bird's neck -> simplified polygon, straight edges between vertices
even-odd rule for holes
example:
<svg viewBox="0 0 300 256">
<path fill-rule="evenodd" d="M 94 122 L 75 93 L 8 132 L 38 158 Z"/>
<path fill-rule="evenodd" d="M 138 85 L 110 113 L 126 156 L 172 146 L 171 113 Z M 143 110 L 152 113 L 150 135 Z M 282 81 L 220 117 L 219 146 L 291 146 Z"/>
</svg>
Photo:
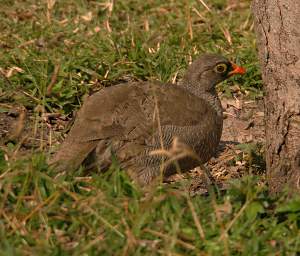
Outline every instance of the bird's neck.
<svg viewBox="0 0 300 256">
<path fill-rule="evenodd" d="M 223 117 L 223 110 L 220 99 L 219 98 L 217 94 L 218 93 L 212 94 L 209 93 L 205 94 L 205 99 L 203 96 L 203 100 L 204 98 L 215 110 L 218 116 L 219 116 Z"/>
<path fill-rule="evenodd" d="M 223 116 L 223 111 L 220 99 L 219 98 L 215 89 L 215 87 L 213 87 L 213 89 L 209 91 L 204 90 L 205 86 L 202 85 L 204 84 L 198 85 L 197 84 L 195 85 L 193 84 L 183 80 L 183 81 L 179 83 L 180 87 L 181 87 L 198 97 L 209 103 L 214 109 L 216 112 L 218 116 Z"/>
</svg>

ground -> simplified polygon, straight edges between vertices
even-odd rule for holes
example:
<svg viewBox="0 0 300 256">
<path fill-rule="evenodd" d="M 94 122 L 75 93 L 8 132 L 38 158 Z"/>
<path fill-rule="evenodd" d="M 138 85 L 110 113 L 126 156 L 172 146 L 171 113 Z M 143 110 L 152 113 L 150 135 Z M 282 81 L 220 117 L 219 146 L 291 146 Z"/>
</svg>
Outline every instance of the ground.
<svg viewBox="0 0 300 256">
<path fill-rule="evenodd" d="M 0 4 L 0 238 L 0 255 L 155 255 L 159 254 L 166 255 L 297 255 L 300 250 L 299 231 L 300 197 L 285 194 L 274 197 L 269 195 L 265 180 L 263 92 L 260 72 L 256 54 L 253 21 L 250 11 L 250 1 L 224 0 L 205 1 L 201 0 L 171 1 L 152 0 L 104 1 L 67 0 L 23 1 L 2 0 Z M 246 75 L 234 78 L 218 86 L 218 90 L 224 110 L 224 130 L 218 154 L 206 165 L 220 189 L 203 188 L 203 170 L 197 169 L 186 175 L 176 175 L 171 183 L 161 184 L 146 191 L 136 188 L 115 162 L 107 173 L 85 173 L 82 168 L 73 173 L 54 174 L 47 164 L 47 159 L 65 137 L 75 115 L 86 95 L 121 82 L 136 80 L 158 80 L 164 82 L 177 82 L 190 62 L 203 51 L 220 53 L 248 69 Z"/>
</svg>

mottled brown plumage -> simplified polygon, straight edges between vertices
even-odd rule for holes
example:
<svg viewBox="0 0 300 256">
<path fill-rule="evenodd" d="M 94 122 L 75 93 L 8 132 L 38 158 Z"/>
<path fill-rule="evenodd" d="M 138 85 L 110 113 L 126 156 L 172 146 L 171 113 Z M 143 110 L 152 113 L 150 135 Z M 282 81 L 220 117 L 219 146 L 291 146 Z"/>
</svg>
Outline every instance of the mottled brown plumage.
<svg viewBox="0 0 300 256">
<path fill-rule="evenodd" d="M 54 156 L 50 163 L 59 171 L 76 169 L 89 157 L 89 162 L 93 162 L 103 170 L 110 165 L 112 153 L 116 156 L 122 167 L 129 172 L 135 181 L 142 185 L 147 184 L 160 175 L 161 156 L 148 154 L 162 147 L 161 142 L 165 149 L 169 149 L 175 136 L 181 142 L 189 146 L 199 157 L 198 161 L 187 156 L 179 161 L 181 171 L 189 170 L 206 161 L 215 154 L 221 136 L 223 120 L 221 103 L 214 88 L 216 84 L 237 73 L 244 73 L 244 69 L 236 66 L 221 56 L 207 53 L 192 63 L 188 69 L 180 85 L 168 84 L 163 84 L 156 82 L 141 82 L 122 84 L 103 89 L 86 99 L 69 134 L 59 150 Z M 165 171 L 165 176 L 177 170 L 171 163 Z"/>
</svg>

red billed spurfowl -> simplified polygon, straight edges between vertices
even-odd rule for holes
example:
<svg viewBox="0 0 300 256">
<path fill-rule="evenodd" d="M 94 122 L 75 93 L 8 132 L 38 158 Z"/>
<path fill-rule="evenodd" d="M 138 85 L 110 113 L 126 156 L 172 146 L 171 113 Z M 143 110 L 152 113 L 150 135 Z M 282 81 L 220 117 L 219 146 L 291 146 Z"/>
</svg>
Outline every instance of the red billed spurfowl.
<svg viewBox="0 0 300 256">
<path fill-rule="evenodd" d="M 216 85 L 233 75 L 245 73 L 245 69 L 236 65 L 220 55 L 212 54 L 205 54 L 193 62 L 188 69 L 180 84 L 163 84 L 156 82 L 141 82 L 127 83 L 109 87 L 102 90 L 87 98 L 79 112 L 74 124 L 59 150 L 50 161 L 57 171 L 67 171 L 76 169 L 88 158 L 93 160 L 95 165 L 102 169 L 110 167 L 112 154 L 116 156 L 122 168 L 127 171 L 134 180 L 141 185 L 148 184 L 161 174 L 162 159 L 168 161 L 165 155 L 152 153 L 161 148 L 169 150 L 175 137 L 182 144 L 186 145 L 195 152 L 198 157 L 197 161 L 191 156 L 181 157 L 177 164 L 171 163 L 165 169 L 163 175 L 167 176 L 175 172 L 179 165 L 180 171 L 187 171 L 209 160 L 216 152 L 221 137 L 223 122 L 222 107 L 216 91 Z"/>
</svg>

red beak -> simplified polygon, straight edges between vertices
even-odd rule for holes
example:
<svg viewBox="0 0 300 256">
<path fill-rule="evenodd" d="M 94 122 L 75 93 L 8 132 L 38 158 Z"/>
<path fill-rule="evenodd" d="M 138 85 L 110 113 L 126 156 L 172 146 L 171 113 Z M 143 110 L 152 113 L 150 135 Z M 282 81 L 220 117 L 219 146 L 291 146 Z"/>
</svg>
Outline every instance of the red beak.
<svg viewBox="0 0 300 256">
<path fill-rule="evenodd" d="M 239 66 L 232 62 L 231 63 L 232 67 L 232 71 L 231 71 L 227 74 L 230 76 L 237 74 L 245 74 L 246 70 L 245 68 Z"/>
</svg>

